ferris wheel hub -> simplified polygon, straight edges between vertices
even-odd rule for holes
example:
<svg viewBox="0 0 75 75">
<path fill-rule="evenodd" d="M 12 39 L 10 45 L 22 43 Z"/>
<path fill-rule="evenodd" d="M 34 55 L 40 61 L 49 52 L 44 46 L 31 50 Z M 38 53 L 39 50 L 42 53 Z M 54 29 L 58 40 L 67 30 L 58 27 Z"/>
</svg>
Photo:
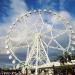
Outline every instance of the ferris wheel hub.
<svg viewBox="0 0 75 75">
<path fill-rule="evenodd" d="M 42 33 L 37 32 L 36 34 L 35 32 L 35 38 L 40 38 L 41 34 Z"/>
</svg>

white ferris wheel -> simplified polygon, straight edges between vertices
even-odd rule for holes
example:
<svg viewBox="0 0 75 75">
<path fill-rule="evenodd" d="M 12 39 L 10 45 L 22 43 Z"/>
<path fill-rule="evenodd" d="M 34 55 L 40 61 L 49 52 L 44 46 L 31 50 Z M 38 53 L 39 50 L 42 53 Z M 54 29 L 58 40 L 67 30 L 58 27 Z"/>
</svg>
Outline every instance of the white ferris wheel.
<svg viewBox="0 0 75 75">
<path fill-rule="evenodd" d="M 65 18 L 58 14 L 53 11 L 49 10 L 50 11 L 46 10 L 39 10 L 37 11 L 35 10 L 30 12 L 24 13 L 24 15 L 18 18 L 14 24 L 10 26 L 10 31 L 9 29 L 8 35 L 6 40 L 6 44 L 7 54 L 9 55 L 9 59 L 13 60 L 12 62 L 13 64 L 17 62 L 20 63 L 25 63 L 21 66 L 23 66 L 27 65 L 29 68 L 33 68 L 32 67 L 36 69 L 37 71 L 37 68 L 42 66 L 43 65 L 50 64 L 51 62 L 50 57 L 49 59 L 49 55 L 50 51 L 57 50 L 58 50 L 62 52 L 67 51 L 74 50 L 74 47 L 72 46 L 73 42 L 72 43 L 73 35 L 74 33 L 72 29 L 71 22 Z"/>
</svg>

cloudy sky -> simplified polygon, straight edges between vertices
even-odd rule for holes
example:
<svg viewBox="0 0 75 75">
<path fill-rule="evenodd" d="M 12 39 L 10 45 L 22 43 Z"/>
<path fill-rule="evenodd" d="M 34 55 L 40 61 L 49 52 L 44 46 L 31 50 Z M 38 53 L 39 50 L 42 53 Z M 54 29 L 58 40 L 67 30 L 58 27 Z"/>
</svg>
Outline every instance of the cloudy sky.
<svg viewBox="0 0 75 75">
<path fill-rule="evenodd" d="M 75 0 L 0 0 L 0 47 L 1 47 L 0 51 L 1 49 L 0 54 L 0 62 L 1 64 L 6 62 L 9 63 L 7 62 L 11 63 L 11 61 L 7 60 L 8 56 L 7 55 L 3 56 L 5 55 L 2 55 L 2 51 L 4 48 L 4 42 L 1 40 L 5 40 L 4 39 L 7 34 L 7 31 L 9 27 L 16 19 L 16 17 L 20 16 L 22 13 L 32 10 L 37 9 L 35 10 L 40 9 L 49 9 L 57 11 L 61 11 L 61 13 L 62 15 L 67 17 L 70 16 L 70 18 L 71 18 L 73 22 L 73 26 L 74 26 L 75 20 Z M 63 12 L 65 13 L 62 13 Z"/>
</svg>

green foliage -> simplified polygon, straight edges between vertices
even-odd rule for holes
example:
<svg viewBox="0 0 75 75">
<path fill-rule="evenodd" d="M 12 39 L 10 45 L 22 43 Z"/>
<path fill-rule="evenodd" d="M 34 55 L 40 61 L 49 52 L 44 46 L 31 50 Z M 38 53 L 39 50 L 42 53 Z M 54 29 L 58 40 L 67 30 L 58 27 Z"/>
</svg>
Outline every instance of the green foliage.
<svg viewBox="0 0 75 75">
<path fill-rule="evenodd" d="M 64 63 L 71 62 L 72 58 L 72 55 L 68 54 L 70 53 L 66 51 L 65 53 L 64 51 L 64 54 L 58 57 L 58 60 L 60 60 L 60 63 L 64 65 Z"/>
</svg>

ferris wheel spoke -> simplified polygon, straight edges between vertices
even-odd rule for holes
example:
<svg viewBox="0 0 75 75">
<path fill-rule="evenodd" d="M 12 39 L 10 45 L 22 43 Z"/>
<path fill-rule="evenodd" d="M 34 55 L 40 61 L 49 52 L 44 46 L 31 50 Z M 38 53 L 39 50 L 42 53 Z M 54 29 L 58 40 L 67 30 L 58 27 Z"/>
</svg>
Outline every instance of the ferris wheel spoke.
<svg viewBox="0 0 75 75">
<path fill-rule="evenodd" d="M 47 46 L 49 46 L 50 45 L 52 41 L 52 37 L 46 36 L 44 37 L 49 40 L 47 45 L 45 41 L 42 42 Z"/>
<path fill-rule="evenodd" d="M 52 41 L 52 38 L 48 43 L 48 45 L 46 42 L 42 40 L 43 42 L 46 46 L 47 48 L 49 46 Z"/>
<path fill-rule="evenodd" d="M 43 38 L 51 40 L 52 39 L 51 36 L 44 35 Z"/>
<path fill-rule="evenodd" d="M 38 32 L 36 25 L 38 20 L 37 19 L 33 25 L 35 28 L 36 32 Z M 30 22 L 30 25 L 32 25 L 32 22 Z"/>
<path fill-rule="evenodd" d="M 65 31 L 59 34 L 58 34 L 55 36 L 52 35 L 54 39 L 60 37 L 60 36 L 65 34 L 67 31 L 66 29 Z"/>
<path fill-rule="evenodd" d="M 46 34 L 49 33 L 49 31 L 45 31 L 41 34 L 44 35 Z"/>
<path fill-rule="evenodd" d="M 38 31 L 35 23 L 34 26 L 36 30 L 37 33 Z"/>
<path fill-rule="evenodd" d="M 48 44 L 48 46 L 51 44 L 52 40 L 53 39 L 51 39 Z"/>
<path fill-rule="evenodd" d="M 46 42 L 42 40 L 46 47 L 44 48 L 48 47 L 46 48 L 50 48 L 59 50 L 63 51 L 63 49 L 57 47 L 51 46 L 47 44 L 46 43 Z M 52 39 L 50 42 L 51 44 Z"/>
<path fill-rule="evenodd" d="M 25 46 L 24 45 L 22 46 L 17 46 L 12 48 L 14 49 L 23 48 L 27 48 L 28 46 L 29 45 Z"/>
<path fill-rule="evenodd" d="M 66 31 L 68 29 L 57 29 L 53 28 L 52 31 L 61 33 Z"/>
<path fill-rule="evenodd" d="M 48 26 L 42 33 L 42 35 L 45 35 L 49 33 L 51 34 L 52 30 L 52 26 L 49 28 Z"/>
<path fill-rule="evenodd" d="M 38 28 L 37 27 L 38 23 L 42 22 L 41 21 L 40 18 L 41 20 L 41 13 L 39 17 L 38 15 L 38 19 L 37 17 L 35 24 L 34 22 L 34 26 L 36 30 L 36 32 L 38 32 Z"/>
<path fill-rule="evenodd" d="M 36 32 L 38 31 L 36 25 L 38 21 L 38 18 L 35 17 L 34 19 L 35 21 L 34 24 L 31 21 L 27 21 L 27 17 L 26 20 L 23 21 L 24 23 L 23 24 L 26 23 L 26 24 L 29 23 L 30 26 L 32 25 L 35 27 L 36 30 Z M 36 19 L 35 18 L 36 18 Z M 26 21 L 26 22 L 25 21 Z"/>
<path fill-rule="evenodd" d="M 63 51 L 66 50 L 66 49 L 61 46 L 57 41 L 56 39 L 53 39 L 53 42 L 54 40 L 58 47 L 59 46 Z"/>
<path fill-rule="evenodd" d="M 43 44 L 48 48 L 48 46 L 46 42 L 42 40 Z"/>
<path fill-rule="evenodd" d="M 40 34 L 43 29 L 44 24 L 45 25 L 42 17 L 40 13 L 39 14 L 40 18 L 42 23 L 40 31 Z"/>
<path fill-rule="evenodd" d="M 30 46 L 34 43 L 32 42 L 28 42 L 25 44 L 20 44 L 16 46 L 13 46 L 13 49 L 23 48 L 27 48 L 32 47 Z"/>
<path fill-rule="evenodd" d="M 21 64 L 21 60 L 18 59 L 18 58 L 10 48 L 10 51 L 17 61 L 18 60 Z"/>
<path fill-rule="evenodd" d="M 51 48 L 60 50 L 64 50 L 63 49 L 56 47 L 48 45 L 45 41 L 43 41 L 43 45 L 44 43 L 46 47 L 44 48 Z"/>
<path fill-rule="evenodd" d="M 63 49 L 56 47 L 52 46 L 48 46 L 48 48 L 55 49 L 60 50 L 58 51 L 63 51 Z"/>
</svg>

